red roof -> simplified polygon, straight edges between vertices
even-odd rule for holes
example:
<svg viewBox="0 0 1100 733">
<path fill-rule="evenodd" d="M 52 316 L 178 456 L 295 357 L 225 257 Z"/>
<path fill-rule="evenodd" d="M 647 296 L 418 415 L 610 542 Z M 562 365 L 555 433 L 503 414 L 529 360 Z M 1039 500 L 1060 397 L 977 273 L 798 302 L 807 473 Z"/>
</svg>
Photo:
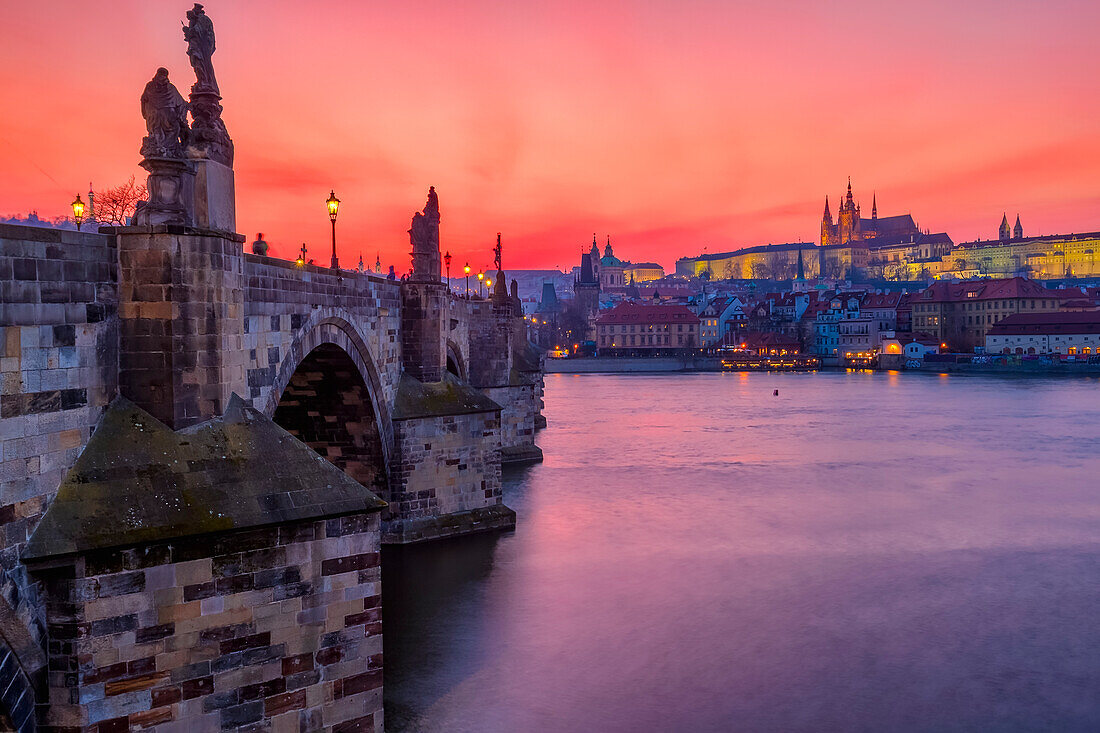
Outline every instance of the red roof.
<svg viewBox="0 0 1100 733">
<path fill-rule="evenodd" d="M 1008 316 L 992 326 L 988 332 L 989 335 L 1026 334 L 1100 334 L 1100 311 L 1059 311 L 1061 312 L 1016 314 Z"/>
<path fill-rule="evenodd" d="M 896 292 L 891 293 L 881 293 L 883 294 L 870 293 L 865 296 L 860 306 L 865 309 L 872 308 L 896 308 L 901 298 L 901 294 Z"/>
<path fill-rule="evenodd" d="M 632 303 L 622 302 L 596 319 L 598 324 L 604 325 L 613 324 L 640 323 L 690 323 L 699 324 L 700 318 L 684 305 L 665 305 Z"/>
<path fill-rule="evenodd" d="M 1057 291 L 1048 289 L 1036 282 L 1022 277 L 953 282 L 938 281 L 917 295 L 914 302 L 961 302 L 972 300 L 1029 298 L 1059 298 Z"/>
</svg>

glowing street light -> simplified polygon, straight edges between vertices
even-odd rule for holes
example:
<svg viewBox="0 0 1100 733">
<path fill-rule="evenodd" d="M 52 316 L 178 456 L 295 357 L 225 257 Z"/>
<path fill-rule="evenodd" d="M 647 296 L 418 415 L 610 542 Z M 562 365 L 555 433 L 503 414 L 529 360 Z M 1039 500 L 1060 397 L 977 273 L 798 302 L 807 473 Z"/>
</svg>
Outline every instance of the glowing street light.
<svg viewBox="0 0 1100 733">
<path fill-rule="evenodd" d="M 445 265 L 446 265 L 447 278 L 448 290 L 450 291 L 451 286 L 450 279 L 450 265 L 452 257 L 448 250 L 444 256 Z"/>
<path fill-rule="evenodd" d="M 330 190 L 330 196 L 326 201 L 329 215 L 332 225 L 332 247 L 331 268 L 335 270 L 339 268 L 336 247 L 336 235 L 335 230 L 336 222 L 340 201 L 334 194 L 334 190 Z"/>
<path fill-rule="evenodd" d="M 480 272 L 476 275 L 479 282 L 479 297 L 483 296 L 482 295 L 482 285 L 485 277 L 483 272 Z"/>
<path fill-rule="evenodd" d="M 73 210 L 75 223 L 76 223 L 78 231 L 80 231 L 83 219 L 85 208 L 85 204 L 81 199 L 79 193 L 78 193 L 75 200 L 71 204 Z"/>
<path fill-rule="evenodd" d="M 303 241 L 299 256 L 295 262 L 296 265 L 300 267 L 304 266 L 306 262 L 306 256 L 307 250 L 306 245 Z"/>
<path fill-rule="evenodd" d="M 466 298 L 469 299 L 469 277 L 471 270 L 468 260 L 464 266 Z"/>
</svg>

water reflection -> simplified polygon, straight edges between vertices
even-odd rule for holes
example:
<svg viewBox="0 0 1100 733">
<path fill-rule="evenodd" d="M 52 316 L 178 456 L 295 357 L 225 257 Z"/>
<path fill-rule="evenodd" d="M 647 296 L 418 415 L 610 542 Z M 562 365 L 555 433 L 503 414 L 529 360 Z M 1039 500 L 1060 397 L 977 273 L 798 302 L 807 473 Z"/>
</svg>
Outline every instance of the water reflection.
<svg viewBox="0 0 1100 733">
<path fill-rule="evenodd" d="M 1095 381 L 1001 380 L 837 372 L 829 374 L 548 376 L 546 401 L 549 427 L 539 435 L 546 462 L 506 477 L 505 500 L 520 513 L 517 532 L 390 551 L 384 557 L 387 728 L 392 731 L 1095 730 L 1100 724 L 1100 626 L 1093 621 L 1100 597 L 1100 506 L 1095 438 L 1100 417 Z"/>
</svg>

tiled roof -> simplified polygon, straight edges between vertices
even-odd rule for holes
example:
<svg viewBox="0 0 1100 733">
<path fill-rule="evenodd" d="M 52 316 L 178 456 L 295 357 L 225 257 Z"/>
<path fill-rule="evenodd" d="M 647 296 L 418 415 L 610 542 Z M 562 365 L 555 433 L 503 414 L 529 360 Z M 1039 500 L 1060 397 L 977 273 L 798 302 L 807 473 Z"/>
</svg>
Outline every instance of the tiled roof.
<svg viewBox="0 0 1100 733">
<path fill-rule="evenodd" d="M 1024 334 L 1100 334 L 1100 311 L 1063 311 L 1061 312 L 1015 314 L 1008 316 L 992 326 L 988 332 L 989 335 Z"/>
<path fill-rule="evenodd" d="M 1026 298 L 1058 298 L 1057 291 L 1050 290 L 1034 281 L 1020 277 L 956 282 L 938 281 L 916 296 L 917 302 L 959 302 L 973 300 Z"/>
<path fill-rule="evenodd" d="M 861 304 L 864 309 L 871 308 L 896 308 L 901 298 L 901 293 L 884 293 L 878 294 L 874 293 L 870 293 L 865 296 Z"/>
<path fill-rule="evenodd" d="M 620 303 L 613 309 L 603 314 L 597 319 L 597 323 L 602 325 L 630 323 L 668 323 L 672 322 L 691 323 L 698 323 L 700 318 L 684 305 L 656 305 L 629 303 Z"/>
</svg>

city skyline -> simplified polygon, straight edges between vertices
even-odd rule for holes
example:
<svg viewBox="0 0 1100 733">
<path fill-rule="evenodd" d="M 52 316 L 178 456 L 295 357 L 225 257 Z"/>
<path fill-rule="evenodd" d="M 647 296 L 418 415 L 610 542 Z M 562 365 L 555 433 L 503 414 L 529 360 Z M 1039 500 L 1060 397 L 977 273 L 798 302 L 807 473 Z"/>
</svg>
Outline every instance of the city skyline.
<svg viewBox="0 0 1100 733">
<path fill-rule="evenodd" d="M 1090 92 L 1100 56 L 1088 43 L 1100 9 L 1084 3 L 1061 3 L 1054 9 L 989 3 L 898 9 L 853 2 L 842 10 L 805 4 L 794 19 L 789 10 L 662 3 L 541 8 L 478 3 L 458 9 L 426 2 L 374 15 L 337 1 L 318 14 L 294 13 L 292 4 L 207 4 L 219 21 L 218 63 L 227 124 L 237 146 L 238 229 L 250 238 L 262 230 L 274 256 L 293 258 L 303 240 L 322 253 L 329 235 L 323 200 L 333 188 L 343 201 L 339 222 L 341 262 L 406 262 L 408 218 L 431 184 L 441 193 L 443 247 L 476 269 L 491 263 L 494 234 L 503 231 L 507 261 L 512 268 L 570 268 L 594 230 L 634 261 L 653 260 L 670 269 L 676 257 L 772 242 L 815 241 L 823 197 L 839 198 L 849 177 L 865 209 L 876 194 L 881 214 L 911 213 L 922 227 L 950 233 L 955 242 L 994 238 L 1002 213 L 1019 214 L 1030 234 L 1098 229 L 1100 144 L 1090 127 L 1099 106 Z M 20 115 L 1 123 L 0 214 L 65 215 L 74 193 L 120 184 L 139 170 L 137 96 L 152 70 L 164 64 L 183 90 L 190 74 L 175 24 L 182 10 L 173 3 L 121 3 L 106 7 L 61 3 L 3 9 L 14 56 L 26 61 L 0 70 L 0 88 L 7 98 L 24 98 Z M 134 40 L 123 54 L 103 40 L 116 35 Z M 44 23 L 55 30 L 45 36 L 28 32 Z"/>
</svg>

